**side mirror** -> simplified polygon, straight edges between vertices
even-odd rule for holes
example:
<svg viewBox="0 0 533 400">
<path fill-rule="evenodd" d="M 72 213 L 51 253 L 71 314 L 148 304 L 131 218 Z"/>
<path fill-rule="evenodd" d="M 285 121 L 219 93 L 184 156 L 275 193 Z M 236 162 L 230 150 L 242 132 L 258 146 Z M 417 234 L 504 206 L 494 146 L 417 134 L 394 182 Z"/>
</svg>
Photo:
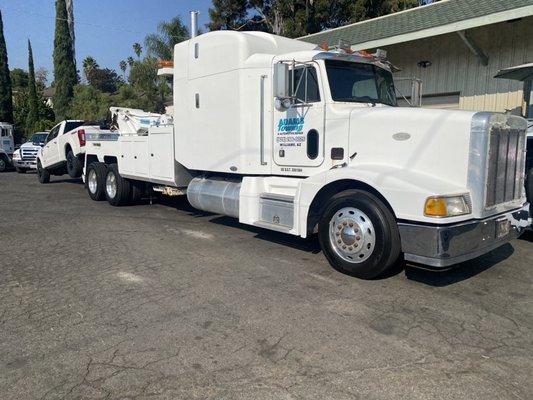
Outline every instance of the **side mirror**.
<svg viewBox="0 0 533 400">
<path fill-rule="evenodd" d="M 290 97 L 289 86 L 289 66 L 284 63 L 278 63 L 274 65 L 274 97 L 281 99 L 285 99 Z"/>
<path fill-rule="evenodd" d="M 284 63 L 279 63 L 274 66 L 274 86 L 275 108 L 279 111 L 284 111 L 290 108 L 293 102 L 289 79 L 289 66 Z"/>
</svg>

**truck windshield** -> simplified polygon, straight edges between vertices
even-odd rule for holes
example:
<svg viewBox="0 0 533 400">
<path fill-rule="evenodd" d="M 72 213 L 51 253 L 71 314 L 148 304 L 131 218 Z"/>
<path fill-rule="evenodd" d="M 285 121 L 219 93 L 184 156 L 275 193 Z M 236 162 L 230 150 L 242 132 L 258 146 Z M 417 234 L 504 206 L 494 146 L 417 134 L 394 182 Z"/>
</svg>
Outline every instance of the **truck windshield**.
<svg viewBox="0 0 533 400">
<path fill-rule="evenodd" d="M 392 106 L 397 105 L 392 74 L 384 69 L 378 67 L 372 64 L 359 63 L 336 60 L 326 60 L 326 69 L 332 97 L 333 101 L 346 102 L 371 103 L 380 103 Z"/>
<path fill-rule="evenodd" d="M 32 136 L 31 141 L 33 143 L 40 144 L 45 142 L 46 138 L 48 135 L 48 133 L 37 133 Z"/>
</svg>

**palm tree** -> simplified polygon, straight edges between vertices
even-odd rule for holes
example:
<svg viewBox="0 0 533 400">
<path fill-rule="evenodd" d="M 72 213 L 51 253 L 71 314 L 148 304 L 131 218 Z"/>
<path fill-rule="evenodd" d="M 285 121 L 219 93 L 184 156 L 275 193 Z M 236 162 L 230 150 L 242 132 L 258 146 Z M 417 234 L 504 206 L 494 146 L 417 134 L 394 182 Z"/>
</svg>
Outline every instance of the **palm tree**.
<svg viewBox="0 0 533 400">
<path fill-rule="evenodd" d="M 125 75 L 128 65 L 126 61 L 124 60 L 122 60 L 121 62 L 120 60 L 119 67 L 122 71 L 123 73 L 124 78 L 125 76 Z"/>
<path fill-rule="evenodd" d="M 127 59 L 127 62 L 130 67 L 130 68 L 134 65 L 135 61 L 133 58 L 134 57 L 129 56 Z"/>
<path fill-rule="evenodd" d="M 98 64 L 94 58 L 90 56 L 87 56 L 83 61 L 83 68 L 84 74 L 87 80 L 89 80 L 89 76 L 92 71 L 99 68 Z"/>
<path fill-rule="evenodd" d="M 142 46 L 138 43 L 137 42 L 133 44 L 133 49 L 135 54 L 137 55 L 138 59 L 140 59 L 140 56 L 142 52 Z"/>
<path fill-rule="evenodd" d="M 161 22 L 158 27 L 158 33 L 148 35 L 145 39 L 145 47 L 149 56 L 153 56 L 163 60 L 172 60 L 173 56 L 173 51 L 174 45 L 185 40 L 189 39 L 189 32 L 186 26 L 182 22 L 179 15 L 168 22 Z"/>
</svg>

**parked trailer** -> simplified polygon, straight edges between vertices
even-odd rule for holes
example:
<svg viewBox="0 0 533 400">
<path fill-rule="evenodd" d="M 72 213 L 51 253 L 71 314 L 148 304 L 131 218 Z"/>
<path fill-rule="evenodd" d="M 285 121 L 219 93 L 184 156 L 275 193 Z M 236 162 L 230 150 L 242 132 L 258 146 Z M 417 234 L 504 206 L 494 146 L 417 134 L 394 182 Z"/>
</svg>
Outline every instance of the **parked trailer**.
<svg viewBox="0 0 533 400">
<path fill-rule="evenodd" d="M 86 137 L 85 179 L 89 194 L 95 200 L 107 199 L 114 206 L 130 203 L 147 187 L 170 195 L 184 194 L 196 209 L 236 217 L 241 223 L 303 237 L 317 233 L 326 259 L 338 270 L 367 280 L 381 275 L 401 258 L 440 269 L 479 256 L 517 237 L 530 222 L 524 191 L 525 140 L 526 122 L 523 118 L 501 114 L 397 107 L 390 67 L 381 54 L 354 53 L 348 49 L 325 49 L 303 42 L 260 32 L 221 31 L 204 34 L 175 45 L 173 66 L 160 70 L 160 74 L 172 74 L 174 94 L 173 114 L 146 119 L 136 111 L 112 108 L 119 127 L 126 121 L 136 120 L 123 130 Z"/>
</svg>

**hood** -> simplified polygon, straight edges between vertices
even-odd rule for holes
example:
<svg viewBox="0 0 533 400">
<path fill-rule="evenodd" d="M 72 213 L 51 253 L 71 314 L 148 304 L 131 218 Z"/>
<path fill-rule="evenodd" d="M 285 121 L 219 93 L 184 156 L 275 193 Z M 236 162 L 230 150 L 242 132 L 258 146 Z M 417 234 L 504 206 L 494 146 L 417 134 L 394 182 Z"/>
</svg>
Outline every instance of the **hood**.
<svg viewBox="0 0 533 400">
<path fill-rule="evenodd" d="M 349 155 L 354 155 L 351 165 L 380 164 L 402 172 L 411 171 L 429 178 L 437 177 L 442 181 L 446 181 L 463 188 L 467 187 L 467 179 L 471 123 L 474 112 L 451 110 L 391 107 L 366 107 L 362 108 L 353 108 L 350 113 Z M 373 140 L 367 140 L 370 135 Z"/>
<path fill-rule="evenodd" d="M 22 149 L 26 149 L 41 148 L 42 146 L 38 144 L 33 144 L 33 142 L 29 141 L 27 142 L 26 142 L 19 147 Z"/>
</svg>

